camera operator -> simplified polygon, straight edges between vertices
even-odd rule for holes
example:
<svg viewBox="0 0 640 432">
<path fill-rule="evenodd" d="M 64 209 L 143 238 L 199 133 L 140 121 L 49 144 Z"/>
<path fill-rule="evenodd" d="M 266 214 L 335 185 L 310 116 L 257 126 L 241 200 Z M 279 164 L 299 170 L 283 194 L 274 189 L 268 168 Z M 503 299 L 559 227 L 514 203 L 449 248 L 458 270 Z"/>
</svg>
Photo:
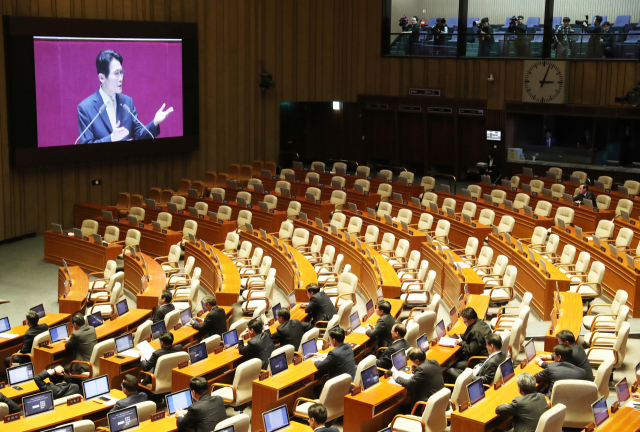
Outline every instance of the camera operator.
<svg viewBox="0 0 640 432">
<path fill-rule="evenodd" d="M 513 34 L 512 40 L 515 40 L 515 45 L 516 57 L 526 57 L 528 54 L 528 47 L 526 34 L 527 32 L 527 26 L 524 24 L 522 22 L 524 18 L 521 14 L 518 17 L 514 16 L 511 18 L 509 26 L 506 32 Z"/>
<path fill-rule="evenodd" d="M 494 40 L 493 33 L 493 29 L 488 25 L 489 19 L 488 17 L 484 17 L 481 21 L 477 32 L 479 40 L 478 57 L 488 57 L 490 53 Z"/>
<path fill-rule="evenodd" d="M 419 41 L 420 31 L 420 26 L 418 22 L 418 16 L 413 16 L 411 20 L 411 24 L 407 26 L 406 31 L 402 32 L 409 35 L 409 54 L 414 54 L 414 45 Z"/>
<path fill-rule="evenodd" d="M 568 58 L 568 53 L 570 46 L 573 41 L 566 35 L 574 33 L 574 30 L 570 26 L 570 21 L 571 21 L 569 17 L 564 17 L 562 25 L 559 25 L 555 32 L 554 40 L 553 44 L 556 51 L 556 59 L 564 58 Z"/>
<path fill-rule="evenodd" d="M 602 29 L 601 25 L 602 21 L 602 17 L 597 14 L 594 18 L 594 27 L 588 27 L 588 20 L 582 21 L 583 29 L 591 35 L 588 42 L 587 53 L 587 58 L 602 58 L 603 55 L 601 39 Z"/>
<path fill-rule="evenodd" d="M 602 50 L 604 57 L 609 58 L 613 58 L 613 41 L 614 36 L 612 31 L 610 22 L 606 21 L 602 25 L 602 32 L 603 36 L 601 38 L 601 42 Z"/>
<path fill-rule="evenodd" d="M 434 45 L 445 45 L 445 37 L 444 35 L 448 33 L 448 29 L 446 25 L 446 20 L 442 17 L 438 17 L 436 20 L 436 23 L 432 28 L 433 39 Z"/>
</svg>

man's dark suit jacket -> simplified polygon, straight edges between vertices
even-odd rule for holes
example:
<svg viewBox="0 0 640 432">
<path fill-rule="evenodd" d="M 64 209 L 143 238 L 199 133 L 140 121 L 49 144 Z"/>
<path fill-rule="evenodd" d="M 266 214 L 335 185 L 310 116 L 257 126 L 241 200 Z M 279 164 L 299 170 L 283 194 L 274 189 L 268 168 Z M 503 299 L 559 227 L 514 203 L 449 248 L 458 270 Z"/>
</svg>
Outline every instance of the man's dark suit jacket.
<svg viewBox="0 0 640 432">
<path fill-rule="evenodd" d="M 148 399 L 147 395 L 143 392 L 139 392 L 130 395 L 125 398 L 118 401 L 116 403 L 109 412 L 113 412 L 143 402 L 147 401 Z"/>
<path fill-rule="evenodd" d="M 95 328 L 89 325 L 84 325 L 72 333 L 65 345 L 66 352 L 72 352 L 72 360 L 90 361 L 93 349 L 98 342 Z M 88 366 L 80 364 L 78 365 L 74 365 L 73 373 L 88 371 Z"/>
<path fill-rule="evenodd" d="M 214 335 L 221 335 L 227 331 L 226 316 L 223 308 L 215 306 L 208 313 L 201 324 L 195 321 L 192 327 L 197 330 L 201 331 L 204 333 L 208 333 L 209 336 Z"/>
<path fill-rule="evenodd" d="M 155 370 L 156 365 L 159 358 L 165 355 L 180 352 L 184 350 L 181 344 L 177 344 L 167 348 L 161 348 L 155 351 L 151 356 L 142 366 L 142 370 L 147 372 Z"/>
<path fill-rule="evenodd" d="M 573 201 L 582 203 L 584 199 L 588 199 L 592 201 L 593 205 L 594 204 L 596 203 L 596 199 L 593 194 L 589 189 L 584 195 L 579 193 L 574 197 L 573 196 Z"/>
<path fill-rule="evenodd" d="M 77 384 L 64 382 L 58 384 L 48 383 L 43 381 L 51 376 L 46 369 L 44 371 L 38 374 L 33 378 L 40 391 L 52 391 L 53 399 L 57 399 L 76 394 L 81 394 L 79 386 Z"/>
<path fill-rule="evenodd" d="M 532 393 L 526 395 L 514 398 L 511 403 L 502 404 L 496 407 L 495 413 L 499 415 L 509 416 L 513 416 L 514 425 L 513 432 L 533 432 L 536 430 L 540 417 L 549 409 L 544 395 L 540 393 Z"/>
<path fill-rule="evenodd" d="M 585 371 L 582 369 L 570 363 L 562 361 L 563 362 L 547 363 L 543 362 L 541 367 L 545 368 L 534 376 L 538 382 L 543 381 L 549 381 L 549 386 L 547 394 L 550 398 L 552 394 L 553 387 L 556 382 L 561 380 L 570 379 L 580 380 L 585 379 Z"/>
<path fill-rule="evenodd" d="M 271 354 L 276 349 L 269 333 L 267 332 L 262 332 L 252 338 L 239 349 L 239 353 L 250 358 L 259 358 L 262 362 L 262 369 L 266 370 L 268 366 L 268 360 Z"/>
<path fill-rule="evenodd" d="M 329 380 L 344 373 L 351 374 L 352 380 L 355 379 L 356 368 L 353 351 L 351 345 L 347 343 L 345 343 L 333 349 L 328 353 L 326 358 L 315 362 L 315 365 L 319 372 L 328 372 Z"/>
<path fill-rule="evenodd" d="M 23 343 L 22 347 L 19 352 L 25 354 L 31 352 L 33 341 L 36 336 L 44 332 L 48 331 L 49 327 L 46 323 L 40 323 L 36 325 L 29 328 L 26 332 L 23 339 Z"/>
<path fill-rule="evenodd" d="M 152 320 L 154 324 L 160 321 L 164 320 L 165 316 L 170 312 L 176 309 L 174 305 L 170 303 L 171 304 L 165 304 L 161 306 L 157 307 L 153 315 Z M 171 329 L 166 329 L 169 330 Z"/>
<path fill-rule="evenodd" d="M 493 381 L 498 368 L 500 364 L 506 360 L 506 356 L 502 352 L 498 352 L 486 360 L 482 365 L 476 376 L 477 379 L 482 379 L 483 384 L 491 384 Z"/>
<path fill-rule="evenodd" d="M 410 348 L 410 344 L 403 338 L 394 341 L 387 349 L 383 351 L 379 358 L 376 361 L 376 366 L 385 369 L 391 369 L 393 365 L 392 362 L 392 355 L 401 350 L 406 350 Z"/>
<path fill-rule="evenodd" d="M 320 427 L 314 430 L 314 432 L 339 432 L 339 430 L 337 428 L 333 427 L 326 427 L 322 426 L 324 427 Z"/>
<path fill-rule="evenodd" d="M 381 347 L 390 346 L 393 342 L 391 334 L 392 329 L 395 324 L 394 318 L 389 314 L 384 314 L 378 318 L 374 329 L 366 331 L 366 335 L 373 339 L 377 340 L 377 344 L 378 348 Z"/>
<path fill-rule="evenodd" d="M 443 388 L 444 388 L 444 380 L 440 366 L 438 362 L 434 360 L 427 360 L 416 368 L 411 378 L 407 379 L 398 376 L 395 380 L 397 383 L 407 388 L 407 393 L 411 396 L 411 400 L 413 404 L 418 401 L 427 401 L 428 398 Z"/>
<path fill-rule="evenodd" d="M 177 427 L 182 430 L 189 428 L 197 432 L 210 432 L 214 430 L 219 422 L 227 419 L 227 416 L 222 398 L 218 396 L 212 396 L 209 394 L 205 394 L 197 401 L 192 404 L 187 410 L 185 415 L 176 419 Z"/>
<path fill-rule="evenodd" d="M 299 320 L 289 320 L 278 326 L 275 333 L 271 336 L 274 343 L 279 342 L 281 346 L 291 344 L 296 352 L 300 346 L 301 340 L 305 332 L 305 328 Z"/>
<path fill-rule="evenodd" d="M 580 346 L 577 343 L 572 346 L 572 359 L 570 363 L 578 367 L 582 368 L 585 372 L 585 379 L 593 382 L 594 378 L 593 371 L 587 357 L 585 350 Z M 556 355 L 552 355 L 552 359 L 554 359 Z"/>
<path fill-rule="evenodd" d="M 12 400 L 6 397 L 4 394 L 0 393 L 0 403 L 4 403 L 8 406 L 10 414 L 20 412 L 20 406 Z"/>
<path fill-rule="evenodd" d="M 480 319 L 476 319 L 472 325 L 468 327 L 463 335 L 461 335 L 462 342 L 460 343 L 461 351 L 461 358 L 467 359 L 473 356 L 488 356 L 488 352 L 486 346 L 485 338 L 487 335 L 492 333 L 491 327 L 484 321 Z"/>
<path fill-rule="evenodd" d="M 306 313 L 311 316 L 311 326 L 315 326 L 316 322 L 321 321 L 329 321 L 331 317 L 337 313 L 337 311 L 327 294 L 322 291 L 313 295 L 305 309 Z"/>
<path fill-rule="evenodd" d="M 151 139 L 147 131 L 137 122 L 132 118 L 131 113 L 137 118 L 138 116 L 132 98 L 121 93 L 115 95 L 116 107 L 116 123 L 120 121 L 120 127 L 125 127 L 130 133 L 123 140 Z M 80 137 L 79 144 L 111 142 L 110 134 L 114 131 L 108 116 L 107 109 L 105 109 L 84 134 Z M 81 134 L 91 121 L 98 113 L 100 108 L 104 102 L 98 89 L 98 91 L 85 99 L 78 106 L 78 134 Z M 153 120 L 146 127 L 156 138 L 160 133 L 160 127 L 154 125 Z M 131 114 L 128 113 L 124 110 L 124 104 L 129 107 Z M 153 116 L 156 113 L 146 114 Z"/>
</svg>

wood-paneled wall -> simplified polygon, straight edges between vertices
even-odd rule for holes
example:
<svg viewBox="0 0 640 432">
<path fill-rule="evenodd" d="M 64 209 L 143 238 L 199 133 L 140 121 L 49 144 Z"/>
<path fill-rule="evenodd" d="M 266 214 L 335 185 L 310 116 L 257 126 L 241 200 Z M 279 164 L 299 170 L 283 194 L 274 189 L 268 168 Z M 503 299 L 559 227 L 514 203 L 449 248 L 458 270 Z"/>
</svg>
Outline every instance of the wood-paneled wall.
<svg viewBox="0 0 640 432">
<path fill-rule="evenodd" d="M 521 101 L 522 62 L 517 60 L 433 59 L 386 58 L 380 56 L 380 22 L 382 2 L 373 0 L 0 0 L 2 13 L 8 15 L 128 20 L 198 22 L 199 28 L 200 77 L 200 148 L 198 152 L 182 153 L 144 158 L 128 158 L 115 155 L 113 159 L 88 163 L 20 169 L 9 168 L 6 99 L 0 97 L 0 241 L 33 232 L 42 233 L 53 222 L 62 222 L 66 228 L 73 224 L 73 205 L 79 201 L 114 205 L 119 191 L 147 194 L 151 186 L 176 188 L 179 178 L 203 178 L 205 170 L 225 171 L 230 162 L 249 163 L 256 158 L 276 160 L 279 147 L 279 104 L 284 101 L 356 101 L 358 94 L 406 95 L 409 87 L 442 88 L 444 98 L 483 99 L 491 110 L 504 110 L 505 102 Z M 613 105 L 613 97 L 622 95 L 640 80 L 640 63 L 578 62 L 570 65 L 570 103 Z M 264 94 L 257 86 L 261 70 L 272 73 L 277 86 Z M 5 94 L 3 42 L 0 40 L 0 94 Z M 91 179 L 102 179 L 101 186 L 90 186 Z M 495 75 L 493 84 L 486 81 L 489 73 Z"/>
</svg>

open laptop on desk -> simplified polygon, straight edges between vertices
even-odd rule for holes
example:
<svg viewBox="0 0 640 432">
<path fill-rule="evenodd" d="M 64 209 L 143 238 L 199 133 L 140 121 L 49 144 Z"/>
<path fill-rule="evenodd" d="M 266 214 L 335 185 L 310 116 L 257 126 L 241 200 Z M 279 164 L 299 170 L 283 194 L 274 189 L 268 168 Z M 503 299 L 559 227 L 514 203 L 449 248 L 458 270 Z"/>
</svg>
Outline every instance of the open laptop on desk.
<svg viewBox="0 0 640 432">
<path fill-rule="evenodd" d="M 623 407 L 628 400 L 630 400 L 630 394 L 628 385 L 626 377 L 623 377 L 616 385 L 616 391 L 619 407 Z"/>
<path fill-rule="evenodd" d="M 54 343 L 69 337 L 67 323 L 63 323 L 49 328 L 50 339 L 51 343 Z"/>
<path fill-rule="evenodd" d="M 81 239 L 83 238 L 82 231 L 81 229 L 77 228 L 73 228 L 73 231 L 74 237 Z"/>
<path fill-rule="evenodd" d="M 124 315 L 129 312 L 128 304 L 126 300 L 127 299 L 124 299 L 117 303 L 116 304 L 116 309 L 118 317 L 120 317 Z"/>
<path fill-rule="evenodd" d="M 175 414 L 179 410 L 184 410 L 191 406 L 193 402 L 190 389 L 185 389 L 180 391 L 170 394 L 165 397 L 166 405 L 170 416 Z"/>
<path fill-rule="evenodd" d="M 577 237 L 582 238 L 583 236 L 583 231 L 581 227 L 574 225 L 576 236 L 579 236 Z"/>
<path fill-rule="evenodd" d="M 192 365 L 198 362 L 208 358 L 208 355 L 205 341 L 195 345 L 188 348 L 188 352 L 190 359 L 190 364 Z"/>
<path fill-rule="evenodd" d="M 531 362 L 536 356 L 536 352 L 534 343 L 533 339 L 531 339 L 525 344 L 524 348 L 527 360 L 527 362 Z"/>
<path fill-rule="evenodd" d="M 110 432 L 122 432 L 127 430 L 138 429 L 140 426 L 140 420 L 139 422 L 137 407 L 135 405 L 116 411 L 107 413 L 108 424 Z"/>
<path fill-rule="evenodd" d="M 373 315 L 374 311 L 374 301 L 373 299 L 369 299 L 366 303 L 366 311 L 367 318 L 371 317 Z"/>
<path fill-rule="evenodd" d="M 118 355 L 117 358 L 122 358 L 125 356 L 137 358 L 140 357 L 140 352 L 134 348 L 134 341 L 132 333 L 128 333 L 121 336 L 115 338 L 116 351 Z"/>
<path fill-rule="evenodd" d="M 528 194 L 532 193 L 532 189 L 530 185 L 531 184 L 522 184 L 522 188 L 523 192 L 527 193 Z"/>
<path fill-rule="evenodd" d="M 163 332 L 167 331 L 166 326 L 164 320 L 161 320 L 156 323 L 152 324 L 151 327 L 152 340 L 154 340 L 158 339 Z"/>
<path fill-rule="evenodd" d="M 467 383 L 467 388 L 470 404 L 472 406 L 474 406 L 485 398 L 485 393 L 482 379 L 478 379 L 468 384 Z"/>
<path fill-rule="evenodd" d="M 262 413 L 265 430 L 265 432 L 283 432 L 291 429 L 290 424 L 289 418 L 286 405 L 282 405 L 282 406 L 266 412 Z"/>
<path fill-rule="evenodd" d="M 499 365 L 500 369 L 503 383 L 507 383 L 510 379 L 514 377 L 515 375 L 512 359 L 511 358 L 507 358 L 507 360 L 506 360 Z"/>
<path fill-rule="evenodd" d="M 233 329 L 233 330 L 223 333 L 222 337 L 224 345 L 225 350 L 236 346 L 239 342 L 238 334 L 236 329 Z"/>
<path fill-rule="evenodd" d="M 296 301 L 295 292 L 291 292 L 288 296 L 289 304 L 290 308 L 289 306 L 290 311 L 293 307 L 295 307 L 297 303 Z"/>
<path fill-rule="evenodd" d="M 115 404 L 119 399 L 110 396 L 110 392 L 108 375 L 102 375 L 102 376 L 82 382 L 83 391 L 84 397 L 86 401 L 92 400 L 98 403 L 101 403 L 108 406 Z"/>
<path fill-rule="evenodd" d="M 410 369 L 407 365 L 406 353 L 405 350 L 401 349 L 392 355 L 392 359 L 393 367 L 398 371 L 407 371 Z"/>
<path fill-rule="evenodd" d="M 318 352 L 317 347 L 317 342 L 315 338 L 307 341 L 302 344 L 302 349 L 305 360 L 311 358 L 312 356 Z"/>
<path fill-rule="evenodd" d="M 182 326 L 191 326 L 192 314 L 191 310 L 192 309 L 188 308 L 180 312 L 180 314 Z"/>
<path fill-rule="evenodd" d="M 360 321 L 359 314 L 357 311 L 352 314 L 349 316 L 351 327 L 351 331 L 355 333 L 360 333 L 364 334 L 366 333 L 366 329 L 364 327 L 360 326 Z"/>
<path fill-rule="evenodd" d="M 485 194 L 487 193 L 483 194 L 483 200 L 488 204 L 492 204 L 493 200 L 492 201 L 492 196 L 489 194 Z"/>
<path fill-rule="evenodd" d="M 52 411 L 54 410 L 54 405 L 52 391 L 48 391 L 44 392 L 22 397 L 22 403 L 24 410 L 24 416 L 26 420 L 26 418 Z"/>
<path fill-rule="evenodd" d="M 45 308 L 44 310 L 43 304 L 40 304 L 31 308 L 30 307 L 30 311 L 33 311 L 37 313 L 39 317 L 40 318 L 44 318 L 46 315 Z"/>
<path fill-rule="evenodd" d="M 94 313 L 89 315 L 88 314 L 86 318 L 87 320 L 87 324 L 95 328 L 99 327 L 100 326 L 104 323 L 101 312 L 96 312 Z"/>
<path fill-rule="evenodd" d="M 602 396 L 591 405 L 594 417 L 595 423 L 596 428 L 598 428 L 609 419 L 609 413 L 607 405 L 605 396 Z"/>
<path fill-rule="evenodd" d="M 277 355 L 269 358 L 269 364 L 271 372 L 271 376 L 274 376 L 289 369 L 286 356 L 286 353 L 282 353 Z"/>
<path fill-rule="evenodd" d="M 56 426 L 55 428 L 49 429 L 42 432 L 74 432 L 74 428 L 73 424 L 65 424 L 67 425 Z"/>
<path fill-rule="evenodd" d="M 377 367 L 373 365 L 361 371 L 361 379 L 364 392 L 370 389 L 379 384 L 379 379 Z"/>
<path fill-rule="evenodd" d="M 29 362 L 21 365 L 7 368 L 7 378 L 10 386 L 18 391 L 23 389 L 18 385 L 21 384 L 26 383 L 34 379 L 33 363 Z"/>
</svg>

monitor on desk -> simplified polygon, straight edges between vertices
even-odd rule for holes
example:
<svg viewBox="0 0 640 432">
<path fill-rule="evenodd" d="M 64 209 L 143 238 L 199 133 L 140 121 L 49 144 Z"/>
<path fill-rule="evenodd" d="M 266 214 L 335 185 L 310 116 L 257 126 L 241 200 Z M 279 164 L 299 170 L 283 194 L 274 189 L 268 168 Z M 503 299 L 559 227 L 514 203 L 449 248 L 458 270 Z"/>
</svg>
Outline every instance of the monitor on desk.
<svg viewBox="0 0 640 432">
<path fill-rule="evenodd" d="M 481 183 L 486 184 L 491 184 L 491 179 L 489 175 L 481 175 Z"/>
<path fill-rule="evenodd" d="M 523 174 L 529 176 L 533 177 L 533 173 L 532 168 L 524 167 L 523 168 Z"/>
<path fill-rule="evenodd" d="M 501 182 L 502 187 L 507 189 L 511 189 L 511 181 L 506 179 L 502 179 Z"/>
<path fill-rule="evenodd" d="M 611 243 L 608 243 L 610 253 L 614 258 L 618 258 L 618 249 L 615 244 Z"/>
<path fill-rule="evenodd" d="M 106 210 L 102 210 L 101 212 L 103 219 L 111 221 L 112 219 L 113 221 L 113 215 L 111 212 L 111 211 Z"/>
<path fill-rule="evenodd" d="M 484 193 L 486 194 L 483 194 L 483 200 L 488 204 L 492 204 L 492 195 L 488 194 Z"/>
<path fill-rule="evenodd" d="M 208 356 L 205 342 L 200 343 L 195 345 L 188 348 L 188 352 L 190 359 L 190 364 L 192 365 L 209 357 Z"/>
<path fill-rule="evenodd" d="M 352 313 L 349 318 L 350 320 L 351 331 L 355 331 L 360 325 L 360 320 L 358 312 L 357 311 L 353 313 Z"/>
<path fill-rule="evenodd" d="M 8 381 L 10 386 L 14 386 L 34 379 L 33 363 L 26 363 L 21 365 L 7 368 L 7 375 Z"/>
<path fill-rule="evenodd" d="M 162 226 L 159 222 L 155 221 L 152 221 L 151 223 L 154 231 L 161 232 L 162 228 Z"/>
<path fill-rule="evenodd" d="M 605 421 L 609 419 L 609 413 L 607 405 L 605 396 L 602 396 L 591 405 L 594 417 L 596 427 L 598 427 L 604 423 Z"/>
<path fill-rule="evenodd" d="M 39 318 L 44 318 L 46 315 L 45 308 L 44 310 L 43 304 L 40 304 L 31 308 L 30 309 L 30 310 L 35 312 L 38 314 Z"/>
<path fill-rule="evenodd" d="M 223 200 L 223 195 L 217 192 L 212 192 L 211 195 L 211 199 L 212 197 L 213 201 L 220 202 L 224 201 Z"/>
<path fill-rule="evenodd" d="M 511 358 L 507 358 L 507 360 L 506 360 L 500 364 L 500 367 L 503 383 L 507 383 L 515 374 L 512 360 Z"/>
<path fill-rule="evenodd" d="M 63 230 L 61 225 L 56 223 L 52 223 L 52 228 L 54 232 L 61 234 L 63 233 Z M 111 215 L 110 211 L 109 214 L 110 215 Z"/>
<path fill-rule="evenodd" d="M 363 387 L 363 391 L 367 390 L 379 383 L 379 379 L 377 367 L 373 365 L 361 371 L 361 379 Z"/>
<path fill-rule="evenodd" d="M 627 379 L 628 378 L 624 377 L 616 384 L 616 392 L 618 401 L 621 408 L 630 397 L 630 394 Z"/>
<path fill-rule="evenodd" d="M 94 313 L 89 315 L 88 314 L 86 318 L 87 320 L 87 324 L 95 328 L 99 327 L 103 324 L 103 320 L 101 312 L 96 312 Z"/>
<path fill-rule="evenodd" d="M 440 191 L 447 194 L 450 194 L 450 186 L 446 184 L 440 184 Z"/>
<path fill-rule="evenodd" d="M 146 198 L 144 199 L 146 207 L 151 208 L 155 208 L 155 200 L 153 199 Z"/>
<path fill-rule="evenodd" d="M 635 261 L 634 257 L 630 255 L 627 252 L 626 256 L 627 264 L 630 268 L 634 269 L 635 267 Z"/>
<path fill-rule="evenodd" d="M 192 317 L 192 313 L 190 308 L 186 308 L 180 312 L 181 324 L 184 326 L 190 325 Z"/>
<path fill-rule="evenodd" d="M 264 187 L 262 183 L 255 183 L 253 186 L 254 191 L 260 193 L 264 193 Z"/>
<path fill-rule="evenodd" d="M 124 315 L 129 312 L 128 304 L 125 298 L 117 303 L 116 304 L 116 310 L 119 317 Z"/>
<path fill-rule="evenodd" d="M 110 392 L 109 382 L 108 375 L 104 375 L 88 380 L 82 382 L 84 398 L 87 400 L 104 396 L 108 396 Z M 108 400 L 107 398 L 102 400 Z"/>
<path fill-rule="evenodd" d="M 73 232 L 75 237 L 81 239 L 83 238 L 82 230 L 78 228 L 73 228 Z"/>
<path fill-rule="evenodd" d="M 566 229 L 566 225 L 565 220 L 561 218 L 557 218 L 558 225 L 562 230 Z"/>
<path fill-rule="evenodd" d="M 46 412 L 54 410 L 54 407 L 52 391 L 44 391 L 46 392 L 39 393 L 32 395 L 26 396 L 22 398 L 22 402 L 24 409 L 24 415 L 25 419 L 32 416 Z"/>
<path fill-rule="evenodd" d="M 472 219 L 470 215 L 466 213 L 462 213 L 462 216 L 465 223 L 470 224 L 472 223 Z"/>
<path fill-rule="evenodd" d="M 116 352 L 119 354 L 130 349 L 133 349 L 134 345 L 133 335 L 132 333 L 128 333 L 121 336 L 115 338 L 115 342 Z"/>
<path fill-rule="evenodd" d="M 338 227 L 336 225 L 332 224 L 330 225 L 331 233 L 334 235 L 338 235 Z"/>
<path fill-rule="evenodd" d="M 74 428 L 73 424 L 65 424 L 67 425 L 57 426 L 55 428 L 49 429 L 42 432 L 74 432 Z"/>
<path fill-rule="evenodd" d="M 386 223 L 391 225 L 393 222 L 393 218 L 388 214 L 384 214 L 384 218 Z"/>
<path fill-rule="evenodd" d="M 196 197 L 198 196 L 198 192 L 197 189 L 189 188 L 187 189 L 188 195 L 188 196 L 192 197 Z"/>
<path fill-rule="evenodd" d="M 477 379 L 467 385 L 467 389 L 470 403 L 472 406 L 476 404 L 485 398 L 485 394 L 482 379 Z"/>
<path fill-rule="evenodd" d="M 224 345 L 224 348 L 227 349 L 234 346 L 239 343 L 238 342 L 238 336 L 237 331 L 238 330 L 234 329 L 233 330 L 223 333 L 222 337 Z"/>
<path fill-rule="evenodd" d="M 595 246 L 599 248 L 601 247 L 601 243 L 599 237 L 594 234 L 593 236 L 592 234 L 592 239 Z"/>
<path fill-rule="evenodd" d="M 593 209 L 593 201 L 589 199 L 583 199 L 582 203 L 585 208 L 591 210 Z"/>
<path fill-rule="evenodd" d="M 271 372 L 271 376 L 274 376 L 289 369 L 286 356 L 286 353 L 282 353 L 277 355 L 269 358 L 269 364 Z"/>
<path fill-rule="evenodd" d="M 514 209 L 513 205 L 513 201 L 505 199 L 503 202 L 505 208 L 512 211 Z"/>
<path fill-rule="evenodd" d="M 379 302 L 385 299 L 384 298 L 382 287 L 378 287 L 376 292 L 378 301 Z"/>
<path fill-rule="evenodd" d="M 452 218 L 455 218 L 455 210 L 452 208 L 448 206 L 446 206 L 445 209 L 448 216 Z"/>
<path fill-rule="evenodd" d="M 557 177 L 556 172 L 552 171 L 546 171 L 545 176 L 547 178 L 552 180 L 556 180 Z"/>
<path fill-rule="evenodd" d="M 349 210 L 355 212 L 357 211 L 357 207 L 356 204 L 349 202 L 348 205 Z M 355 185 L 358 186 L 360 185 Z"/>
<path fill-rule="evenodd" d="M 624 186 L 620 185 L 618 187 L 618 191 L 620 194 L 625 196 L 628 195 L 628 188 Z"/>
<path fill-rule="evenodd" d="M 594 181 L 594 188 L 601 191 L 605 191 L 605 187 L 604 182 L 598 181 Z"/>
<path fill-rule="evenodd" d="M 154 340 L 158 339 L 163 332 L 167 331 L 166 326 L 164 320 L 161 320 L 151 325 L 152 340 L 153 339 Z"/>
<path fill-rule="evenodd" d="M 265 430 L 265 432 L 276 432 L 285 429 L 289 428 L 290 424 L 289 418 L 286 405 L 282 405 L 282 406 L 266 412 L 262 414 Z"/>
<path fill-rule="evenodd" d="M 570 204 L 573 202 L 573 197 L 572 195 L 567 193 L 563 193 L 563 201 Z"/>
<path fill-rule="evenodd" d="M 322 219 L 321 219 L 317 217 L 315 219 L 316 224 L 319 228 L 323 228 L 323 223 Z"/>
<path fill-rule="evenodd" d="M 62 339 L 67 338 L 69 337 L 68 332 L 67 323 L 65 323 L 52 327 L 49 328 L 49 331 L 51 343 L 54 343 Z"/>
<path fill-rule="evenodd" d="M 543 196 L 548 198 L 552 198 L 552 191 L 550 189 L 546 188 L 542 188 L 542 192 Z"/>
<path fill-rule="evenodd" d="M 237 197 L 236 200 L 237 204 L 242 207 L 246 207 L 247 206 L 247 202 L 245 198 L 241 197 Z"/>
<path fill-rule="evenodd" d="M 368 206 L 367 211 L 367 215 L 372 218 L 374 218 L 376 217 L 376 213 L 375 209 L 369 208 Z"/>
<path fill-rule="evenodd" d="M 583 232 L 582 228 L 578 226 L 574 226 L 576 235 L 581 238 L 583 237 Z"/>
<path fill-rule="evenodd" d="M 395 201 L 402 202 L 402 195 L 400 193 L 392 192 L 393 201 Z"/>
<path fill-rule="evenodd" d="M 392 362 L 395 369 L 399 371 L 406 367 L 407 365 L 406 353 L 404 349 L 400 349 L 400 350 L 393 354 L 392 355 Z"/>
<path fill-rule="evenodd" d="M 316 339 L 314 338 L 303 343 L 302 345 L 303 357 L 308 358 L 312 355 L 318 352 L 317 350 L 317 346 Z"/>
<path fill-rule="evenodd" d="M 628 222 L 630 221 L 630 215 L 627 211 L 623 210 L 621 210 L 620 213 L 621 218 Z"/>
<path fill-rule="evenodd" d="M 300 212 L 299 214 L 299 218 L 301 222 L 306 223 L 308 222 L 307 214 L 303 212 Z"/>
<path fill-rule="evenodd" d="M 536 356 L 536 351 L 533 339 L 530 339 L 525 345 L 524 349 L 526 354 L 527 362 L 531 362 Z"/>
<path fill-rule="evenodd" d="M 499 235 L 499 230 L 497 226 L 493 224 L 491 225 L 492 231 L 492 233 L 496 235 Z"/>
<path fill-rule="evenodd" d="M 169 415 L 173 415 L 179 410 L 186 410 L 193 403 L 190 389 L 185 389 L 180 391 L 170 394 L 165 397 L 167 407 L 169 411 Z"/>
<path fill-rule="evenodd" d="M 92 234 L 92 237 L 95 243 L 102 244 L 102 236 L 98 234 Z"/>
<path fill-rule="evenodd" d="M 272 309 L 273 318 L 277 320 L 277 314 L 278 310 L 282 307 L 280 303 L 278 303 L 270 309 Z"/>
<path fill-rule="evenodd" d="M 353 187 L 353 189 L 357 192 L 363 193 L 364 191 L 364 189 L 362 185 L 360 184 L 354 184 Z"/>
<path fill-rule="evenodd" d="M 461 190 L 462 196 L 471 199 L 472 197 L 471 192 L 467 189 L 466 188 L 462 188 Z"/>
<path fill-rule="evenodd" d="M 446 327 L 444 323 L 444 320 L 441 320 L 437 323 L 436 328 L 436 333 L 438 338 L 441 338 L 446 336 Z"/>
<path fill-rule="evenodd" d="M 292 309 L 297 303 L 295 293 L 295 291 L 294 291 L 290 293 L 289 294 L 288 296 L 290 309 Z"/>
<path fill-rule="evenodd" d="M 11 328 L 8 317 L 5 317 L 0 319 L 0 333 L 2 333 L 11 330 Z"/>
<path fill-rule="evenodd" d="M 511 245 L 512 243 L 511 235 L 507 232 L 504 232 L 505 239 L 507 243 Z"/>
<path fill-rule="evenodd" d="M 192 206 L 188 206 L 188 210 L 190 215 L 194 217 L 198 217 L 199 213 L 197 208 Z"/>
<path fill-rule="evenodd" d="M 426 353 L 429 349 L 429 341 L 426 332 L 419 337 L 417 338 L 416 343 L 419 348 Z"/>
<path fill-rule="evenodd" d="M 530 185 L 525 183 L 526 184 L 522 184 L 522 189 L 524 193 L 530 194 L 532 191 L 532 189 Z"/>
<path fill-rule="evenodd" d="M 411 201 L 414 206 L 419 207 L 421 204 L 421 202 L 419 198 L 415 197 L 411 197 Z"/>
<path fill-rule="evenodd" d="M 374 312 L 374 303 L 373 299 L 369 299 L 366 303 L 366 306 L 367 316 L 372 316 Z"/>
<path fill-rule="evenodd" d="M 120 410 L 108 413 L 108 423 L 110 432 L 120 432 L 136 428 L 139 428 L 140 423 L 138 416 L 137 406 L 134 405 Z"/>
</svg>

